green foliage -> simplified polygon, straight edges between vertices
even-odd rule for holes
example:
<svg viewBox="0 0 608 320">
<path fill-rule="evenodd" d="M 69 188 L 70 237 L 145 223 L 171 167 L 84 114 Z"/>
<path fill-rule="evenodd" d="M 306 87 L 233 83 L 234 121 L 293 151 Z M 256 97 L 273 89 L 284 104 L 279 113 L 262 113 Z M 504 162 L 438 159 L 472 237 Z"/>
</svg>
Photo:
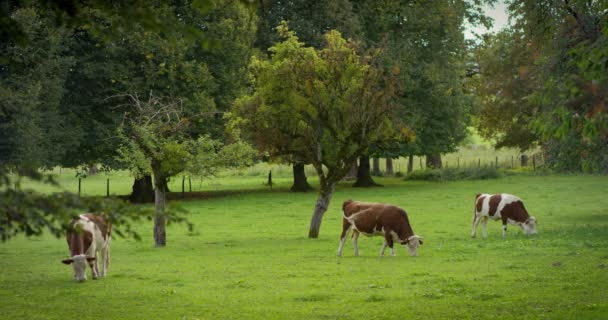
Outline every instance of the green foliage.
<svg viewBox="0 0 608 320">
<path fill-rule="evenodd" d="M 471 84 L 478 95 L 480 106 L 475 125 L 482 136 L 487 139 L 495 140 L 496 148 L 507 147 L 517 147 L 524 151 L 534 147 L 538 139 L 538 133 L 534 131 L 531 125 L 536 118 L 537 109 L 530 97 L 534 89 L 538 87 L 538 78 L 533 75 L 533 60 L 535 48 L 529 44 L 524 34 L 507 29 L 493 35 L 486 36 L 484 43 L 475 49 L 475 54 L 480 74 L 472 79 Z"/>
<path fill-rule="evenodd" d="M 503 175 L 496 168 L 490 167 L 484 167 L 480 168 L 460 168 L 428 169 L 420 171 L 414 171 L 406 175 L 404 179 L 407 180 L 418 180 L 441 181 L 473 180 L 482 180 L 499 178 Z"/>
<path fill-rule="evenodd" d="M 605 172 L 608 165 L 606 146 L 608 139 L 608 124 L 605 117 L 608 112 L 608 70 L 606 66 L 608 51 L 608 19 L 605 2 L 600 1 L 592 2 L 575 0 L 566 2 L 518 0 L 511 3 L 509 8 L 514 18 L 514 29 L 486 39 L 487 47 L 482 50 L 479 60 L 487 66 L 481 72 L 482 95 L 485 101 L 480 124 L 483 133 L 499 138 L 499 145 L 517 145 L 523 149 L 538 143 L 544 148 L 548 164 L 555 169 L 568 171 Z M 501 55 L 502 66 L 493 67 L 493 55 Z"/>
<path fill-rule="evenodd" d="M 414 2 L 392 1 L 357 1 L 358 12 L 363 22 L 365 35 L 362 39 L 368 47 L 383 47 L 382 63 L 400 70 L 399 81 L 403 90 L 400 94 L 400 104 L 403 108 L 396 114 L 402 126 L 412 132 L 405 141 L 390 141 L 374 146 L 373 154 L 393 157 L 401 155 L 415 154 L 420 155 L 445 153 L 454 151 L 456 147 L 466 136 L 466 130 L 473 100 L 470 95 L 463 91 L 465 68 L 465 56 L 466 48 L 462 32 L 466 20 L 473 24 L 486 23 L 479 2 L 457 1 Z"/>
<path fill-rule="evenodd" d="M 352 162 L 373 143 L 386 137 L 388 125 L 393 118 L 389 116 L 395 107 L 393 99 L 397 90 L 393 74 L 377 67 L 375 55 L 359 56 L 354 43 L 343 39 L 338 31 L 330 31 L 325 36 L 325 46 L 320 50 L 305 46 L 283 22 L 276 30 L 286 39 L 271 48 L 272 56 L 269 61 L 253 58 L 252 67 L 256 89 L 254 95 L 242 99 L 236 104 L 234 112 L 237 117 L 232 120 L 244 124 L 244 133 L 261 148 L 273 156 L 291 155 L 302 160 L 311 161 L 316 168 L 326 191 L 346 174 Z"/>
<path fill-rule="evenodd" d="M 0 136 L 2 148 L 1 165 L 15 165 L 52 166 L 58 164 L 65 153 L 78 142 L 79 131 L 70 126 L 63 112 L 61 102 L 64 92 L 63 84 L 74 64 L 74 56 L 64 54 L 70 41 L 68 29 L 50 27 L 52 19 L 37 7 L 23 8 L 11 13 L 15 21 L 26 28 L 25 33 L 36 43 L 36 47 L 23 47 L 6 42 L 0 43 L 0 56 L 7 56 L 8 60 L 0 63 Z"/>
</svg>

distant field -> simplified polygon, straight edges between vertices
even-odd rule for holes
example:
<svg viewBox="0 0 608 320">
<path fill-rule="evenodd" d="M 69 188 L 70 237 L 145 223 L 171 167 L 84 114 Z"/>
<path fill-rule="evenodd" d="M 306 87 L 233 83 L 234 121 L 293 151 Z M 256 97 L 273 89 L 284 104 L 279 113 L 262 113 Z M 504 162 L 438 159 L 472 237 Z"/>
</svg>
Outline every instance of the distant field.
<svg viewBox="0 0 608 320">
<path fill-rule="evenodd" d="M 273 183 L 273 188 L 286 189 L 290 188 L 293 180 L 291 166 L 287 164 L 277 164 L 259 163 L 251 167 L 239 170 L 225 170 L 216 176 L 203 178 L 194 176 L 185 179 L 185 190 L 200 191 L 251 190 L 262 188 L 267 181 L 269 172 L 272 171 Z M 521 154 L 515 149 L 505 149 L 495 150 L 474 134 L 472 138 L 476 143 L 461 147 L 459 151 L 451 154 L 443 155 L 443 165 L 452 168 L 463 167 L 493 166 L 498 156 L 499 168 L 511 168 L 512 162 L 515 169 L 521 169 L 518 158 Z M 86 195 L 106 195 L 108 178 L 110 186 L 110 195 L 125 195 L 131 192 L 133 179 L 128 171 L 110 171 L 87 176 L 81 179 L 81 194 Z M 31 188 L 44 192 L 68 191 L 73 192 L 78 192 L 78 180 L 75 169 L 56 168 L 47 172 L 54 175 L 59 185 L 59 187 L 26 181 L 22 182 L 22 187 Z M 183 175 L 173 177 L 169 183 L 170 190 L 174 192 L 181 192 Z M 407 169 L 407 158 L 394 159 L 394 171 L 405 173 Z M 425 158 L 414 157 L 414 171 L 425 169 Z M 315 183 L 317 178 L 314 168 L 310 165 L 305 168 L 310 183 Z M 385 159 L 381 159 L 380 164 L 381 172 L 385 171 Z M 530 159 L 529 166 L 523 171 L 532 171 L 532 163 Z M 542 161 L 539 156 L 537 164 L 541 165 Z"/>
<path fill-rule="evenodd" d="M 168 246 L 162 249 L 154 249 L 149 221 L 137 228 L 143 235 L 143 241 L 115 238 L 112 247 L 112 263 L 107 279 L 78 284 L 72 281 L 70 268 L 59 262 L 68 255 L 65 240 L 46 236 L 28 239 L 20 237 L 0 245 L 0 319 L 490 319 L 607 319 L 608 312 L 608 176 L 513 176 L 492 180 L 437 183 L 378 178 L 384 188 L 355 189 L 344 183 L 339 186 L 323 221 L 319 240 L 305 238 L 317 193 L 298 194 L 286 192 L 289 173 L 283 172 L 286 180 L 277 180 L 281 188 L 270 190 L 262 185 L 264 175 L 221 178 L 217 187 L 240 183 L 251 190 L 246 193 L 203 200 L 182 202 L 196 228 L 194 235 L 178 224 L 168 228 Z M 340 204 L 347 198 L 391 203 L 405 207 L 415 232 L 426 239 L 418 257 L 410 257 L 405 249 L 398 248 L 396 257 L 377 257 L 382 238 L 360 238 L 361 257 L 353 257 L 351 243 L 347 242 L 342 259 L 335 256 L 341 225 Z M 523 198 L 530 212 L 538 218 L 539 235 L 524 237 L 517 228 L 510 225 L 506 239 L 501 238 L 500 222 L 489 222 L 487 239 L 470 239 L 473 198 L 476 192 L 511 192 Z"/>
</svg>

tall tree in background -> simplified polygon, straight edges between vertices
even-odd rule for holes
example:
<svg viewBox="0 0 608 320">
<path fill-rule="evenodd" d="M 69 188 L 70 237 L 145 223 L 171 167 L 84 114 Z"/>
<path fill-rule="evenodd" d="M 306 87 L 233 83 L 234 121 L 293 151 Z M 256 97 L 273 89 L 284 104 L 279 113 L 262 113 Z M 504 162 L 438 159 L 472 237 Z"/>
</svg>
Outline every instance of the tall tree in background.
<svg viewBox="0 0 608 320">
<path fill-rule="evenodd" d="M 402 155 L 411 154 L 426 155 L 428 167 L 441 167 L 440 153 L 452 152 L 465 137 L 472 100 L 463 90 L 466 47 L 463 33 L 465 21 L 474 24 L 487 24 L 486 18 L 481 12 L 481 5 L 477 2 L 459 1 L 423 3 L 416 1 L 353 1 L 356 12 L 362 17 L 365 33 L 364 39 L 369 46 L 381 46 L 386 48 L 385 63 L 389 65 L 396 65 L 400 67 L 400 80 L 405 89 L 402 93 L 400 103 L 404 107 L 398 116 L 406 125 L 413 128 L 416 139 L 408 146 L 403 144 L 388 148 L 391 154 L 396 150 L 401 150 Z"/>
<path fill-rule="evenodd" d="M 255 125 L 262 130 L 272 132 L 274 126 L 284 126 L 283 121 L 288 121 L 292 126 L 285 126 L 284 134 L 294 137 L 290 143 L 298 145 L 300 149 L 311 155 L 311 161 L 320 179 L 320 189 L 309 229 L 309 238 L 318 238 L 321 223 L 337 184 L 349 171 L 353 162 L 374 142 L 383 138 L 393 130 L 389 116 L 396 107 L 393 99 L 396 93 L 394 74 L 385 73 L 373 56 L 358 56 L 356 45 L 343 39 L 338 31 L 331 31 L 326 34 L 326 45 L 320 50 L 304 46 L 292 32 L 288 30 L 285 23 L 278 28 L 285 40 L 270 49 L 273 54 L 270 61 L 254 60 L 253 70 L 257 86 L 254 95 L 245 99 L 242 104 L 257 116 L 250 119 L 258 121 Z"/>
<path fill-rule="evenodd" d="M 480 125 L 487 133 L 500 137 L 499 142 L 527 148 L 536 145 L 527 142 L 537 142 L 542 148 L 548 165 L 560 171 L 608 172 L 608 67 L 606 63 L 608 55 L 608 24 L 607 5 L 604 1 L 548 0 L 538 1 L 518 0 L 510 2 L 509 9 L 514 22 L 512 29 L 487 38 L 479 56 L 480 64 L 486 68 L 480 70 L 479 83 L 484 84 L 481 91 L 484 102 L 482 109 Z M 489 65 L 491 51 L 512 57 L 503 70 Z M 505 108 L 504 119 L 498 120 L 493 118 L 492 101 L 496 101 Z M 497 85 L 509 77 L 504 86 Z"/>
<path fill-rule="evenodd" d="M 61 101 L 65 91 L 64 84 L 74 66 L 76 58 L 71 54 L 67 53 L 70 41 L 70 30 L 63 27 L 56 27 L 53 23 L 53 18 L 36 6 L 18 9 L 12 13 L 15 22 L 22 26 L 25 34 L 34 46 L 20 46 L 10 42 L 2 42 L 0 46 L 0 55 L 6 59 L 0 66 L 0 125 L 3 165 L 27 167 L 51 167 L 57 165 L 63 157 L 78 141 L 76 130 L 70 126 L 69 118 L 63 117 L 66 113 L 62 108 Z"/>
<path fill-rule="evenodd" d="M 538 141 L 538 134 L 533 130 L 531 125 L 537 115 L 537 109 L 529 98 L 533 91 L 539 87 L 539 78 L 532 72 L 535 49 L 522 33 L 510 29 L 506 29 L 496 34 L 486 36 L 483 43 L 475 49 L 475 56 L 480 73 L 471 80 L 480 101 L 480 111 L 475 120 L 477 129 L 482 136 L 496 141 L 495 147 L 517 147 L 523 152 L 533 147 Z"/>
<path fill-rule="evenodd" d="M 347 0 L 325 1 L 315 1 L 299 0 L 293 1 L 259 0 L 258 7 L 259 22 L 255 46 L 263 52 L 267 52 L 269 48 L 281 40 L 276 28 L 281 21 L 287 21 L 299 39 L 308 46 L 318 49 L 325 43 L 324 34 L 332 29 L 340 32 L 347 38 L 359 38 L 360 26 L 358 18 L 353 12 L 351 2 Z M 307 182 L 304 168 L 305 164 L 309 164 L 312 155 L 299 153 L 291 154 L 286 153 L 282 157 L 293 164 L 294 181 L 291 191 L 307 191 L 313 189 Z"/>
</svg>

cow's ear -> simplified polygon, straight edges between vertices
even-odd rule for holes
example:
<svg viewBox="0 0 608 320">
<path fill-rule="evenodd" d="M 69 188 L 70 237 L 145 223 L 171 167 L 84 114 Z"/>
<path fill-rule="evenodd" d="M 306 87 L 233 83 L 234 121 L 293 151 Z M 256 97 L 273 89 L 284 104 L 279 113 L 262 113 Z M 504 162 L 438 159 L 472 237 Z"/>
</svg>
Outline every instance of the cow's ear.
<svg viewBox="0 0 608 320">
<path fill-rule="evenodd" d="M 67 265 L 71 264 L 73 261 L 73 259 L 66 259 L 62 260 L 62 264 L 63 263 Z"/>
<path fill-rule="evenodd" d="M 95 261 L 96 259 L 96 257 L 88 257 L 85 259 L 89 262 Z"/>
</svg>

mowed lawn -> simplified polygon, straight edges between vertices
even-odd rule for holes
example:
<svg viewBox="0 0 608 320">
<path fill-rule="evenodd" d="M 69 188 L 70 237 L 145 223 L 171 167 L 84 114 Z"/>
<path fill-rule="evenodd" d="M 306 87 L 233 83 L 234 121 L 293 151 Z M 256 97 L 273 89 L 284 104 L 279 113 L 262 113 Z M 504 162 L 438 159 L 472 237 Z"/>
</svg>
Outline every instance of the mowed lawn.
<svg viewBox="0 0 608 320">
<path fill-rule="evenodd" d="M 113 238 L 111 267 L 107 279 L 77 283 L 72 280 L 72 269 L 60 262 L 68 253 L 65 240 L 46 236 L 35 238 L 18 237 L 0 245 L 0 319 L 491 319 L 608 319 L 608 176 L 569 176 L 511 176 L 494 180 L 448 182 L 406 182 L 393 178 L 378 179 L 385 187 L 369 189 L 354 189 L 345 184 L 338 188 L 322 224 L 319 239 L 311 240 L 306 237 L 317 193 L 297 194 L 279 190 L 252 192 L 211 199 L 183 202 L 197 231 L 189 235 L 184 225 L 169 226 L 167 248 L 153 248 L 151 221 L 139 227 L 144 241 Z M 354 258 L 351 241 L 346 244 L 343 258 L 335 257 L 341 226 L 341 203 L 348 198 L 401 205 L 407 212 L 415 232 L 425 238 L 418 257 L 410 257 L 405 248 L 398 248 L 396 257 L 377 257 L 383 238 L 359 238 L 361 256 Z M 487 238 L 470 239 L 474 194 L 479 193 L 509 192 L 521 196 L 529 210 L 538 220 L 538 236 L 525 237 L 517 226 L 509 226 L 507 237 L 502 239 L 500 222 L 489 221 Z"/>
</svg>

